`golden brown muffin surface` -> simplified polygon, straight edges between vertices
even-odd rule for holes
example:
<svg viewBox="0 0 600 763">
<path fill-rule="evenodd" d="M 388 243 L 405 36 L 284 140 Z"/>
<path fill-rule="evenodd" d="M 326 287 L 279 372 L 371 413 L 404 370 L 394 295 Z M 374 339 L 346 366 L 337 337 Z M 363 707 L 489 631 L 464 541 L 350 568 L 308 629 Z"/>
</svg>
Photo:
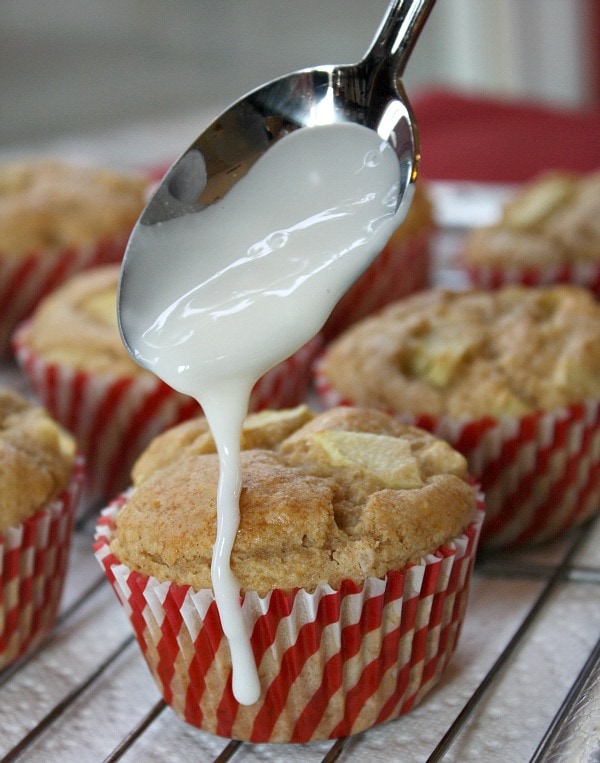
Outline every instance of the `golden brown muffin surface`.
<svg viewBox="0 0 600 763">
<path fill-rule="evenodd" d="M 75 451 L 75 440 L 49 417 L 43 409 L 32 405 L 26 400 L 12 391 L 0 389 L 0 532 L 22 521 L 57 497 L 68 485 L 73 466 Z"/>
<path fill-rule="evenodd" d="M 243 590 L 256 590 L 262 595 L 273 589 L 312 588 L 326 581 L 334 587 L 347 577 L 358 582 L 369 576 L 381 576 L 421 557 L 461 534 L 474 515 L 477 504 L 474 489 L 468 484 L 465 459 L 444 442 L 421 430 L 403 425 L 390 416 L 376 410 L 339 408 L 317 415 L 304 406 L 286 411 L 272 411 L 249 415 L 241 442 L 251 448 L 242 451 L 243 483 L 240 501 L 240 525 L 232 555 L 232 568 Z M 210 569 L 216 530 L 216 496 L 219 464 L 203 418 L 172 429 L 157 438 L 151 452 L 141 458 L 134 490 L 118 517 L 116 537 L 110 546 L 118 558 L 130 567 L 160 579 L 191 585 L 197 589 L 211 587 Z"/>
<path fill-rule="evenodd" d="M 138 375 L 145 372 L 128 354 L 120 336 L 117 321 L 117 287 L 120 265 L 106 265 L 87 270 L 73 276 L 43 299 L 36 309 L 22 335 L 23 342 L 46 360 L 70 368 L 96 373 L 105 373 L 117 376 Z"/>
<path fill-rule="evenodd" d="M 473 265 L 536 267 L 544 267 L 589 261 L 600 262 L 600 172 L 579 176 L 558 172 L 547 172 L 524 186 L 503 208 L 498 222 L 475 230 L 467 236 L 463 253 L 465 263 Z"/>
<path fill-rule="evenodd" d="M 475 289 L 464 292 L 432 289 L 402 300 L 350 329 L 330 346 L 321 366 L 322 375 L 343 398 L 355 404 L 375 406 L 385 410 L 415 414 L 448 415 L 456 419 L 506 415 L 520 415 L 540 409 L 554 409 L 600 395 L 600 306 L 588 291 L 577 287 L 562 285 L 536 288 L 512 286 L 494 291 Z"/>
<path fill-rule="evenodd" d="M 12 162 L 0 165 L 0 252 L 4 256 L 15 256 L 42 249 L 57 249 L 72 246 L 78 247 L 101 240 L 104 236 L 125 233 L 134 225 L 144 206 L 148 184 L 147 179 L 131 174 L 49 160 Z"/>
</svg>

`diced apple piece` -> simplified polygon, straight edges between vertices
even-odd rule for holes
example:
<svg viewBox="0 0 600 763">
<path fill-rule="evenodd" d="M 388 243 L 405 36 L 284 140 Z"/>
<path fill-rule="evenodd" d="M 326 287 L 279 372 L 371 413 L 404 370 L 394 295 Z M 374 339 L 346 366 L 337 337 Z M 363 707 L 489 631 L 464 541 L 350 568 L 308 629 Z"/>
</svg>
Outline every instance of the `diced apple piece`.
<svg viewBox="0 0 600 763">
<path fill-rule="evenodd" d="M 526 229 L 542 221 L 560 205 L 566 201 L 573 191 L 573 182 L 568 178 L 557 176 L 544 178 L 520 195 L 514 204 L 507 205 L 504 215 L 504 222 L 509 226 L 516 229 Z"/>
<path fill-rule="evenodd" d="M 117 326 L 117 297 L 116 292 L 112 290 L 108 290 L 94 295 L 87 298 L 82 307 L 91 318 L 99 323 Z"/>
<path fill-rule="evenodd" d="M 448 443 L 442 440 L 432 439 L 431 443 L 419 451 L 419 459 L 425 468 L 433 474 L 443 473 L 452 474 L 464 478 L 468 472 L 466 458 Z"/>
<path fill-rule="evenodd" d="M 300 405 L 294 408 L 277 410 L 266 410 L 249 414 L 242 427 L 242 447 L 247 449 L 272 446 L 283 440 L 313 418 L 314 414 L 308 406 Z"/>
<path fill-rule="evenodd" d="M 423 483 L 417 461 L 407 440 L 378 434 L 330 430 L 312 433 L 311 439 L 321 447 L 330 463 L 338 467 L 359 467 L 379 479 L 385 487 L 396 489 L 412 489 L 421 487 Z"/>
<path fill-rule="evenodd" d="M 412 357 L 411 364 L 411 372 L 416 376 L 427 381 L 434 386 L 440 388 L 446 387 L 454 377 L 463 362 L 478 344 L 478 337 L 471 334 L 460 335 L 458 327 L 453 327 L 448 331 L 434 331 L 422 338 Z"/>
<path fill-rule="evenodd" d="M 579 346 L 569 347 L 558 357 L 552 375 L 553 381 L 559 385 L 576 390 L 583 396 L 596 397 L 600 391 L 600 363 L 596 360 L 597 356 L 593 347 L 588 342 Z"/>
</svg>

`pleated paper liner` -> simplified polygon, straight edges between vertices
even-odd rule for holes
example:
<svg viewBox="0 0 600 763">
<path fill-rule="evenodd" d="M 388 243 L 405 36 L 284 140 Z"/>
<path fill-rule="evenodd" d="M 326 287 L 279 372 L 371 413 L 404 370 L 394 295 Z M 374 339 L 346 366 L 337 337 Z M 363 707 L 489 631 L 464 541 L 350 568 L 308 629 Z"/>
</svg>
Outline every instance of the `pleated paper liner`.
<svg viewBox="0 0 600 763">
<path fill-rule="evenodd" d="M 383 250 L 358 280 L 340 300 L 323 328 L 323 333 L 327 341 L 338 335 L 352 324 L 380 309 L 389 303 L 425 288 L 429 285 L 431 270 L 431 245 L 435 226 L 430 226 L 409 235 L 394 235 Z"/>
<path fill-rule="evenodd" d="M 11 335 L 18 324 L 29 316 L 42 299 L 72 275 L 88 268 L 111 263 L 120 263 L 131 231 L 127 230 L 118 235 L 106 237 L 94 244 L 78 247 L 74 246 L 60 249 L 41 249 L 16 257 L 0 254 L 0 357 L 9 355 L 11 347 Z"/>
<path fill-rule="evenodd" d="M 39 645 L 52 628 L 56 620 L 66 574 L 71 543 L 73 523 L 82 487 L 84 470 L 83 459 L 77 458 L 68 488 L 61 496 L 23 522 L 0 533 L 0 669 L 21 657 Z"/>
<path fill-rule="evenodd" d="M 549 266 L 543 268 L 525 267 L 476 266 L 469 263 L 464 263 L 459 256 L 459 262 L 466 273 L 472 285 L 483 288 L 498 289 L 506 285 L 545 286 L 564 283 L 571 284 L 591 290 L 596 296 L 600 296 L 600 262 L 583 262 Z"/>
<path fill-rule="evenodd" d="M 26 341 L 27 321 L 17 328 L 13 338 L 15 357 L 39 400 L 53 418 L 74 434 L 87 463 L 85 501 L 87 505 L 108 500 L 130 484 L 130 471 L 134 461 L 156 435 L 172 426 L 199 414 L 201 410 L 195 400 L 177 392 L 150 373 L 122 377 L 94 374 L 68 368 L 47 361 L 31 349 Z M 322 345 L 322 338 L 318 335 L 287 360 L 267 372 L 256 384 L 251 397 L 251 411 L 264 408 L 293 407 L 304 399 L 311 378 L 310 367 Z"/>
<path fill-rule="evenodd" d="M 336 590 L 324 584 L 311 593 L 301 589 L 285 592 L 277 590 L 262 598 L 253 592 L 244 594 L 243 611 L 248 625 L 262 689 L 258 702 L 249 706 L 240 705 L 233 697 L 230 654 L 212 591 L 165 583 L 131 570 L 114 557 L 109 546 L 119 511 L 129 496 L 123 493 L 102 512 L 96 530 L 95 553 L 126 613 L 151 672 L 165 700 L 182 720 L 216 735 L 253 742 L 300 742 L 345 736 L 399 717 L 417 704 L 438 681 L 455 650 L 465 614 L 470 580 L 483 514 L 481 502 L 473 522 L 460 537 L 405 570 L 390 572 L 385 579 L 369 578 L 359 585 L 347 580 Z"/>
<path fill-rule="evenodd" d="M 591 400 L 554 411 L 540 411 L 521 417 L 486 418 L 470 421 L 459 421 L 444 417 L 398 415 L 404 422 L 417 425 L 447 441 L 467 458 L 470 473 L 480 486 L 485 496 L 486 518 L 481 537 L 481 546 L 487 548 L 504 548 L 537 544 L 555 539 L 600 512 L 600 400 Z M 353 404 L 348 400 L 343 399 L 320 374 L 317 362 L 315 375 L 318 396 L 326 406 Z"/>
</svg>

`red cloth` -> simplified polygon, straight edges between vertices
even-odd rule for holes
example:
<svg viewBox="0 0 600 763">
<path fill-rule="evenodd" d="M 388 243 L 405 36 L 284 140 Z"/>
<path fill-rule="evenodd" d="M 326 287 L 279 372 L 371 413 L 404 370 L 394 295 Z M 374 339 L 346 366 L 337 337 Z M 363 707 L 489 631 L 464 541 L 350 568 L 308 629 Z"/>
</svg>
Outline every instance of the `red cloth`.
<svg viewBox="0 0 600 763">
<path fill-rule="evenodd" d="M 574 110 L 535 103 L 482 96 L 472 96 L 441 89 L 433 89 L 409 96 L 416 116 L 421 139 L 421 173 L 426 178 L 438 180 L 461 180 L 512 183 L 525 182 L 544 170 L 555 169 L 577 172 L 588 172 L 600 168 L 600 109 Z"/>
</svg>

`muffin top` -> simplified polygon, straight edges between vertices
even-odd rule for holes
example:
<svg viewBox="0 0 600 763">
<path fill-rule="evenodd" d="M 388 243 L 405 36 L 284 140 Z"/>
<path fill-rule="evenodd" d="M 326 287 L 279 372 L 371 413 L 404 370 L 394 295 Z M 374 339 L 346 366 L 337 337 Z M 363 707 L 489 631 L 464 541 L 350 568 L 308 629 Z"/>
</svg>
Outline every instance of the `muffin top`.
<svg viewBox="0 0 600 763">
<path fill-rule="evenodd" d="M 75 455 L 75 440 L 47 415 L 44 409 L 32 405 L 26 400 L 12 391 L 0 388 L 0 532 L 24 520 L 60 495 L 69 483 Z"/>
<path fill-rule="evenodd" d="M 243 484 L 240 499 L 240 524 L 230 562 L 243 590 L 253 590 L 262 595 L 273 589 L 313 588 L 324 582 L 336 587 L 344 578 L 362 582 L 367 576 L 384 576 L 389 570 L 400 569 L 460 535 L 476 513 L 475 489 L 468 484 L 465 459 L 446 443 L 417 428 L 406 426 L 381 411 L 340 407 L 317 415 L 305 406 L 279 411 L 266 411 L 248 416 L 242 435 Z M 133 470 L 134 489 L 118 516 L 116 534 L 110 546 L 117 557 L 131 568 L 165 581 L 191 585 L 194 589 L 211 588 L 210 568 L 216 532 L 216 501 L 219 463 L 205 419 L 199 417 L 158 436 Z"/>
<path fill-rule="evenodd" d="M 474 230 L 466 238 L 463 254 L 466 263 L 475 265 L 535 267 L 552 266 L 571 263 L 600 261 L 600 172 L 588 175 L 578 176 L 560 172 L 553 172 L 544 174 L 525 186 L 503 208 L 500 219 L 494 224 Z"/>
<path fill-rule="evenodd" d="M 508 415 L 522 415 L 536 410 L 561 408 L 571 403 L 600 396 L 600 306 L 588 291 L 576 286 L 535 287 L 513 286 L 493 291 L 474 289 L 463 292 L 432 289 L 402 300 L 351 328 L 329 346 L 320 368 L 324 378 L 345 400 L 401 413 L 443 415 L 458 419 Z"/>
<path fill-rule="evenodd" d="M 29 347 L 46 360 L 69 368 L 119 376 L 128 376 L 146 373 L 128 354 L 122 341 L 117 324 L 117 287 L 120 265 L 107 265 L 86 270 L 74 275 L 42 300 L 23 329 L 21 339 Z"/>
<path fill-rule="evenodd" d="M 0 165 L 0 251 L 2 255 L 12 257 L 43 249 L 51 250 L 72 246 L 80 246 L 95 242 L 108 235 L 126 233 L 133 227 L 144 206 L 148 181 L 140 176 L 56 161 L 42 160 L 14 162 Z"/>
</svg>

